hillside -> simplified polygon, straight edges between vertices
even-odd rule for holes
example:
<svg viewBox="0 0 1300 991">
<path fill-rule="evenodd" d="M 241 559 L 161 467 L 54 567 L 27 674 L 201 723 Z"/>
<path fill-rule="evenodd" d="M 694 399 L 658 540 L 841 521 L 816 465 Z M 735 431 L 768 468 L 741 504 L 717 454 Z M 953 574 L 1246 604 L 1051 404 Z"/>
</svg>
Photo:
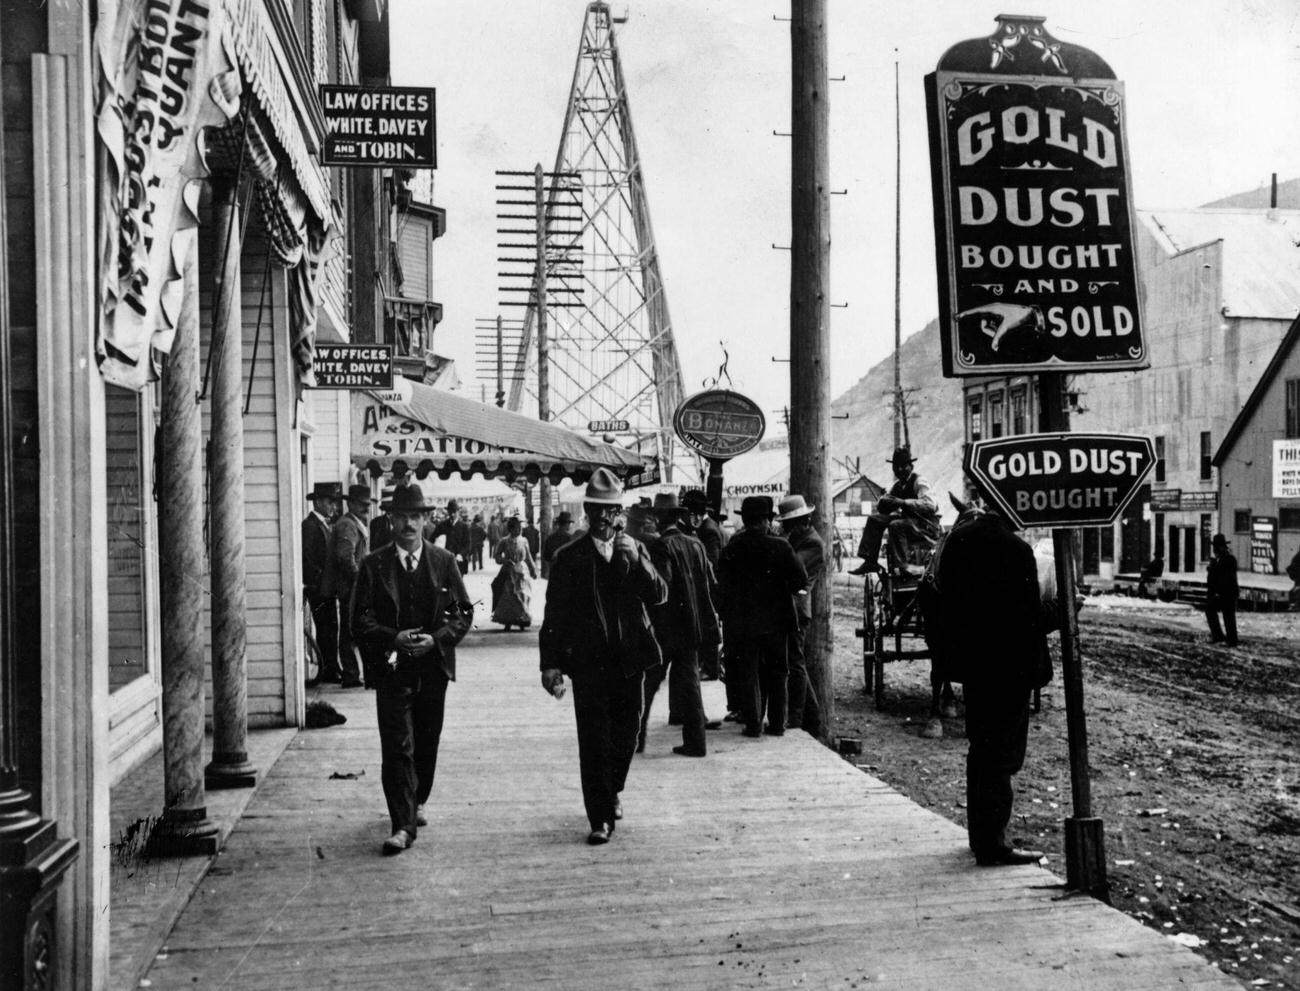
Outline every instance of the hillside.
<svg viewBox="0 0 1300 991">
<path fill-rule="evenodd" d="M 908 422 L 912 450 L 917 459 L 917 471 L 933 485 L 946 523 L 956 516 L 945 493 L 962 494 L 961 452 L 964 435 L 961 380 L 943 378 L 937 319 L 903 341 L 900 351 L 902 385 L 909 393 Z M 842 462 L 860 460 L 861 473 L 886 486 L 893 480 L 888 463 L 893 447 L 893 424 L 891 416 L 893 381 L 893 360 L 891 355 L 876 365 L 852 387 L 832 402 L 832 452 L 835 459 L 833 477 L 844 477 Z"/>
</svg>

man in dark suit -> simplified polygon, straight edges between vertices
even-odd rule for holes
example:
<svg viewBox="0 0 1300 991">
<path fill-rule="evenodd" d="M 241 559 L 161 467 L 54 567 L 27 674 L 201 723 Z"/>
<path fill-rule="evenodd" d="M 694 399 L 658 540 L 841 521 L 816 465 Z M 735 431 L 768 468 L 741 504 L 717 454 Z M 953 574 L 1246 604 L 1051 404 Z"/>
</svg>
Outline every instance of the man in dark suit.
<svg viewBox="0 0 1300 991">
<path fill-rule="evenodd" d="M 793 596 L 807 587 L 807 573 L 788 542 L 768 532 L 774 514 L 770 496 L 746 496 L 740 509 L 744 527 L 721 551 L 718 571 L 729 674 L 736 680 L 736 701 L 746 737 L 759 737 L 763 731 L 763 715 L 766 708 L 768 735 L 781 736 L 785 730 L 787 685 L 787 639 L 797 623 Z"/>
<path fill-rule="evenodd" d="M 788 669 L 787 728 L 805 730 L 814 737 L 821 735 L 821 719 L 819 703 L 810 681 L 805 662 L 805 643 L 807 630 L 812 621 L 812 593 L 825 572 L 825 547 L 813 523 L 814 506 L 808 506 L 802 495 L 794 494 L 782 500 L 779 506 L 778 518 L 785 536 L 808 575 L 809 587 L 795 595 L 797 625 L 791 632 L 787 643 Z"/>
<path fill-rule="evenodd" d="M 1212 556 L 1207 568 L 1207 596 L 1205 610 L 1212 643 L 1225 643 L 1229 647 L 1237 647 L 1236 606 L 1239 593 L 1237 560 L 1229 548 L 1226 537 L 1220 533 L 1212 538 Z M 1219 617 L 1222 613 L 1222 627 Z"/>
<path fill-rule="evenodd" d="M 684 532 L 694 535 L 704 546 L 707 560 L 716 574 L 720 552 L 725 543 L 720 524 L 709 514 L 706 494 L 702 490 L 692 489 L 684 493 L 681 500 L 685 514 L 679 518 L 679 525 Z M 717 680 L 723 677 L 721 641 L 716 644 L 705 644 L 701 646 L 699 658 L 702 680 Z M 733 692 L 729 687 L 727 695 L 729 713 L 733 711 Z"/>
<path fill-rule="evenodd" d="M 432 789 L 443 722 L 447 685 L 455 679 L 455 647 L 471 626 L 473 609 L 453 557 L 421 537 L 430 508 L 417 483 L 395 490 L 391 501 L 381 504 L 392 520 L 394 541 L 363 560 L 352 597 L 353 631 L 363 657 L 367 685 L 375 690 L 382 757 L 382 781 L 393 833 L 383 844 L 384 853 L 398 853 L 408 848 L 427 821 L 424 808 Z"/>
<path fill-rule="evenodd" d="M 348 487 L 347 502 L 348 509 L 335 523 L 332 529 L 330 551 L 325 583 L 327 592 L 337 598 L 341 604 L 339 628 L 338 653 L 343 688 L 362 687 L 361 672 L 354 649 L 349 611 L 347 607 L 362 559 L 368 554 L 369 540 L 368 518 L 373 500 L 368 485 L 352 485 Z"/>
<path fill-rule="evenodd" d="M 953 529 L 945 539 L 936 578 L 942 641 L 961 645 L 949 653 L 950 676 L 962 682 L 969 744 L 967 760 L 967 810 L 969 846 L 980 866 L 1032 863 L 1042 859 L 1041 851 L 1013 848 L 1006 835 L 1013 804 L 1012 776 L 1022 768 L 1027 744 L 1030 692 L 1049 681 L 1052 669 L 1045 638 L 1046 624 L 1034 553 L 1003 517 L 991 511 Z"/>
<path fill-rule="evenodd" d="M 321 656 L 316 682 L 337 682 L 341 680 L 338 659 L 338 600 L 323 591 L 330 548 L 332 520 L 342 499 L 342 484 L 337 482 L 329 483 L 317 482 L 308 497 L 313 507 L 301 523 L 302 567 L 304 596 L 311 612 L 316 643 Z"/>
<path fill-rule="evenodd" d="M 601 467 L 594 472 L 583 496 L 588 532 L 557 551 L 552 567 L 539 642 L 542 687 L 553 694 L 562 691 L 564 674 L 572 680 L 583 798 L 591 829 L 588 843 L 607 843 L 621 814 L 621 794 L 637 742 L 640 722 L 644 671 L 662 659 L 646 609 L 663 603 L 668 591 L 643 544 L 613 527 L 622 507 L 622 487 L 612 473 Z"/>
<path fill-rule="evenodd" d="M 559 549 L 573 539 L 573 519 L 571 514 L 566 510 L 560 512 L 555 519 L 553 529 L 544 542 L 540 561 L 542 578 L 549 578 L 550 569 L 555 555 Z"/>
</svg>

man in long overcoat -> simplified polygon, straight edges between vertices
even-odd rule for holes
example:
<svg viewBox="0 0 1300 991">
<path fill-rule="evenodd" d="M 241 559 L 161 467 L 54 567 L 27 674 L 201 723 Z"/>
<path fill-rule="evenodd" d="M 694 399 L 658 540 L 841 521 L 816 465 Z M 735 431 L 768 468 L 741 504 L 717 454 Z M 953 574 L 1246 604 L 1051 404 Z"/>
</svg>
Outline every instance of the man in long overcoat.
<svg viewBox="0 0 1300 991">
<path fill-rule="evenodd" d="M 1212 556 L 1207 568 L 1207 596 L 1205 610 L 1212 643 L 1225 643 L 1230 647 L 1237 646 L 1236 607 L 1239 593 L 1238 564 L 1228 545 L 1226 537 L 1220 533 L 1212 538 Z M 1219 623 L 1222 614 L 1222 627 Z"/>
<path fill-rule="evenodd" d="M 325 592 L 325 580 L 329 557 L 333 516 L 342 500 L 342 484 L 317 482 L 308 497 L 313 507 L 301 523 L 302 569 L 304 595 L 311 612 L 320 661 L 317 681 L 338 683 L 341 679 L 338 660 L 338 600 Z"/>
<path fill-rule="evenodd" d="M 334 524 L 331 536 L 331 547 L 325 582 L 326 590 L 340 601 L 340 611 L 338 653 L 343 689 L 362 686 L 361 672 L 354 647 L 348 603 L 363 559 L 369 551 L 369 533 L 368 520 L 372 499 L 369 486 L 357 484 L 348 487 L 347 510 Z"/>
<path fill-rule="evenodd" d="M 770 496 L 746 496 L 740 509 L 744 529 L 729 541 L 720 554 L 718 573 L 728 675 L 736 681 L 736 699 L 745 737 L 759 737 L 763 731 L 763 716 L 766 709 L 768 735 L 782 736 L 785 728 L 787 692 L 787 639 L 798 624 L 793 597 L 807 586 L 807 573 L 787 541 L 768 532 L 774 514 Z"/>
<path fill-rule="evenodd" d="M 661 660 L 647 610 L 664 602 L 668 591 L 643 544 L 613 528 L 622 507 L 622 487 L 607 468 L 594 471 L 583 498 L 588 531 L 557 551 L 548 585 L 543 624 L 539 636 L 541 683 L 548 692 L 557 693 L 566 674 L 572 681 L 584 803 L 591 828 L 588 843 L 607 843 L 622 812 L 620 798 L 637 742 L 642 703 L 643 673 Z"/>
<path fill-rule="evenodd" d="M 1050 681 L 1051 665 L 1045 638 L 1047 626 L 1033 550 L 1001 515 L 990 512 L 952 530 L 944 542 L 938 577 L 938 616 L 948 650 L 949 674 L 963 683 L 968 740 L 967 773 L 968 838 L 971 850 L 980 866 L 1037 862 L 1042 852 L 1013 848 L 1006 835 L 1013 804 L 1012 776 L 1022 768 L 1027 744 L 1030 693 Z"/>
<path fill-rule="evenodd" d="M 663 657 L 663 663 L 647 672 L 638 749 L 643 751 L 650 708 L 667 667 L 670 723 L 682 725 L 682 744 L 672 748 L 680 756 L 706 757 L 706 719 L 700 689 L 699 654 L 702 644 L 715 644 L 721 639 L 715 606 L 716 582 L 701 541 L 680 529 L 680 517 L 683 512 L 674 493 L 656 494 L 653 508 L 658 524 L 658 538 L 650 547 L 652 561 L 668 588 L 667 601 L 651 610 L 652 623 Z"/>
<path fill-rule="evenodd" d="M 448 684 L 455 679 L 455 647 L 471 626 L 473 609 L 452 555 L 421 537 L 430 508 L 418 484 L 397 488 L 390 501 L 381 504 L 392 520 L 394 541 L 362 560 L 352 599 L 353 632 L 363 657 L 367 685 L 375 690 L 382 759 L 381 777 L 393 835 L 383 843 L 384 853 L 399 853 L 415 841 L 419 826 L 426 825 L 425 808 L 434 780 Z"/>
<path fill-rule="evenodd" d="M 805 643 L 807 631 L 812 622 L 812 597 L 814 589 L 824 576 L 826 559 L 824 543 L 813 524 L 815 506 L 808 506 L 802 495 L 792 494 L 781 501 L 778 510 L 778 518 L 785 536 L 806 571 L 809 583 L 807 589 L 795 594 L 797 622 L 787 641 L 788 669 L 787 729 L 805 729 L 810 735 L 819 736 L 821 732 L 821 717 L 819 703 L 809 677 L 805 661 Z"/>
</svg>

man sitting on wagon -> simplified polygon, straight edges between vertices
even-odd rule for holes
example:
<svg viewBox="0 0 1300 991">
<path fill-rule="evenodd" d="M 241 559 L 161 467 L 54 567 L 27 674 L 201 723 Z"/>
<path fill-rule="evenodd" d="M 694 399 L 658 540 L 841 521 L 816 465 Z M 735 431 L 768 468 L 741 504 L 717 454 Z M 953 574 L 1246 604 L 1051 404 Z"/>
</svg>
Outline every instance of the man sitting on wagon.
<svg viewBox="0 0 1300 991">
<path fill-rule="evenodd" d="M 918 576 L 924 571 L 925 562 L 941 533 L 938 505 L 930 492 L 929 483 L 913 471 L 915 460 L 906 446 L 894 450 L 891 460 L 895 481 L 889 492 L 877 502 L 876 511 L 868 517 L 858 550 L 862 563 L 849 574 L 864 575 L 878 570 L 878 556 L 882 538 L 888 533 L 888 547 L 894 567 L 906 573 Z"/>
</svg>

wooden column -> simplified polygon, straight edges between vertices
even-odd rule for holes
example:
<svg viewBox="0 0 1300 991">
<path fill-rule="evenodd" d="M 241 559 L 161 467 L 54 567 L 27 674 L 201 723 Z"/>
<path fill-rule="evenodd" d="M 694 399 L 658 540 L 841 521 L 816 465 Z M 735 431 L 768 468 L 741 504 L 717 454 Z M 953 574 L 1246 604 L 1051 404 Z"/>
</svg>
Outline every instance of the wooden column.
<svg viewBox="0 0 1300 991">
<path fill-rule="evenodd" d="M 833 514 L 828 473 L 830 421 L 829 390 L 829 316 L 830 232 L 828 135 L 829 121 L 825 0 L 791 0 L 792 98 L 790 354 L 791 394 L 789 432 L 791 466 L 790 488 L 818 508 L 813 520 L 826 547 L 830 547 L 830 525 Z M 831 624 L 832 594 L 824 575 L 812 594 L 812 619 L 806 638 L 806 661 L 810 679 L 822 709 L 823 733 L 830 732 L 834 705 Z"/>
<path fill-rule="evenodd" d="M 243 359 L 241 278 L 242 228 L 236 183 L 225 178 L 213 180 L 213 218 L 217 272 L 209 361 L 211 365 L 209 498 L 211 547 L 213 727 L 213 756 L 206 770 L 207 787 L 248 787 L 256 783 L 256 771 L 247 756 L 246 608 L 244 455 L 241 382 Z"/>
<path fill-rule="evenodd" d="M 203 758 L 205 719 L 205 648 L 202 616 L 207 585 L 202 525 L 204 508 L 201 410 L 199 404 L 199 285 L 197 232 L 190 232 L 184 257 L 182 305 L 162 380 L 161 453 L 159 468 L 159 553 L 163 736 L 165 804 L 162 827 L 155 831 L 153 855 L 182 855 L 217 852 L 217 827 L 207 818 Z"/>
<path fill-rule="evenodd" d="M 547 232 L 547 219 L 545 179 L 541 163 L 535 166 L 536 248 L 535 298 L 538 350 L 538 395 L 539 419 L 544 422 L 550 421 L 549 370 L 549 346 L 547 322 L 547 278 L 548 268 L 546 254 Z M 538 526 L 542 546 L 549 536 L 552 527 L 551 486 L 548 478 L 542 477 L 539 487 L 539 515 Z"/>
</svg>

